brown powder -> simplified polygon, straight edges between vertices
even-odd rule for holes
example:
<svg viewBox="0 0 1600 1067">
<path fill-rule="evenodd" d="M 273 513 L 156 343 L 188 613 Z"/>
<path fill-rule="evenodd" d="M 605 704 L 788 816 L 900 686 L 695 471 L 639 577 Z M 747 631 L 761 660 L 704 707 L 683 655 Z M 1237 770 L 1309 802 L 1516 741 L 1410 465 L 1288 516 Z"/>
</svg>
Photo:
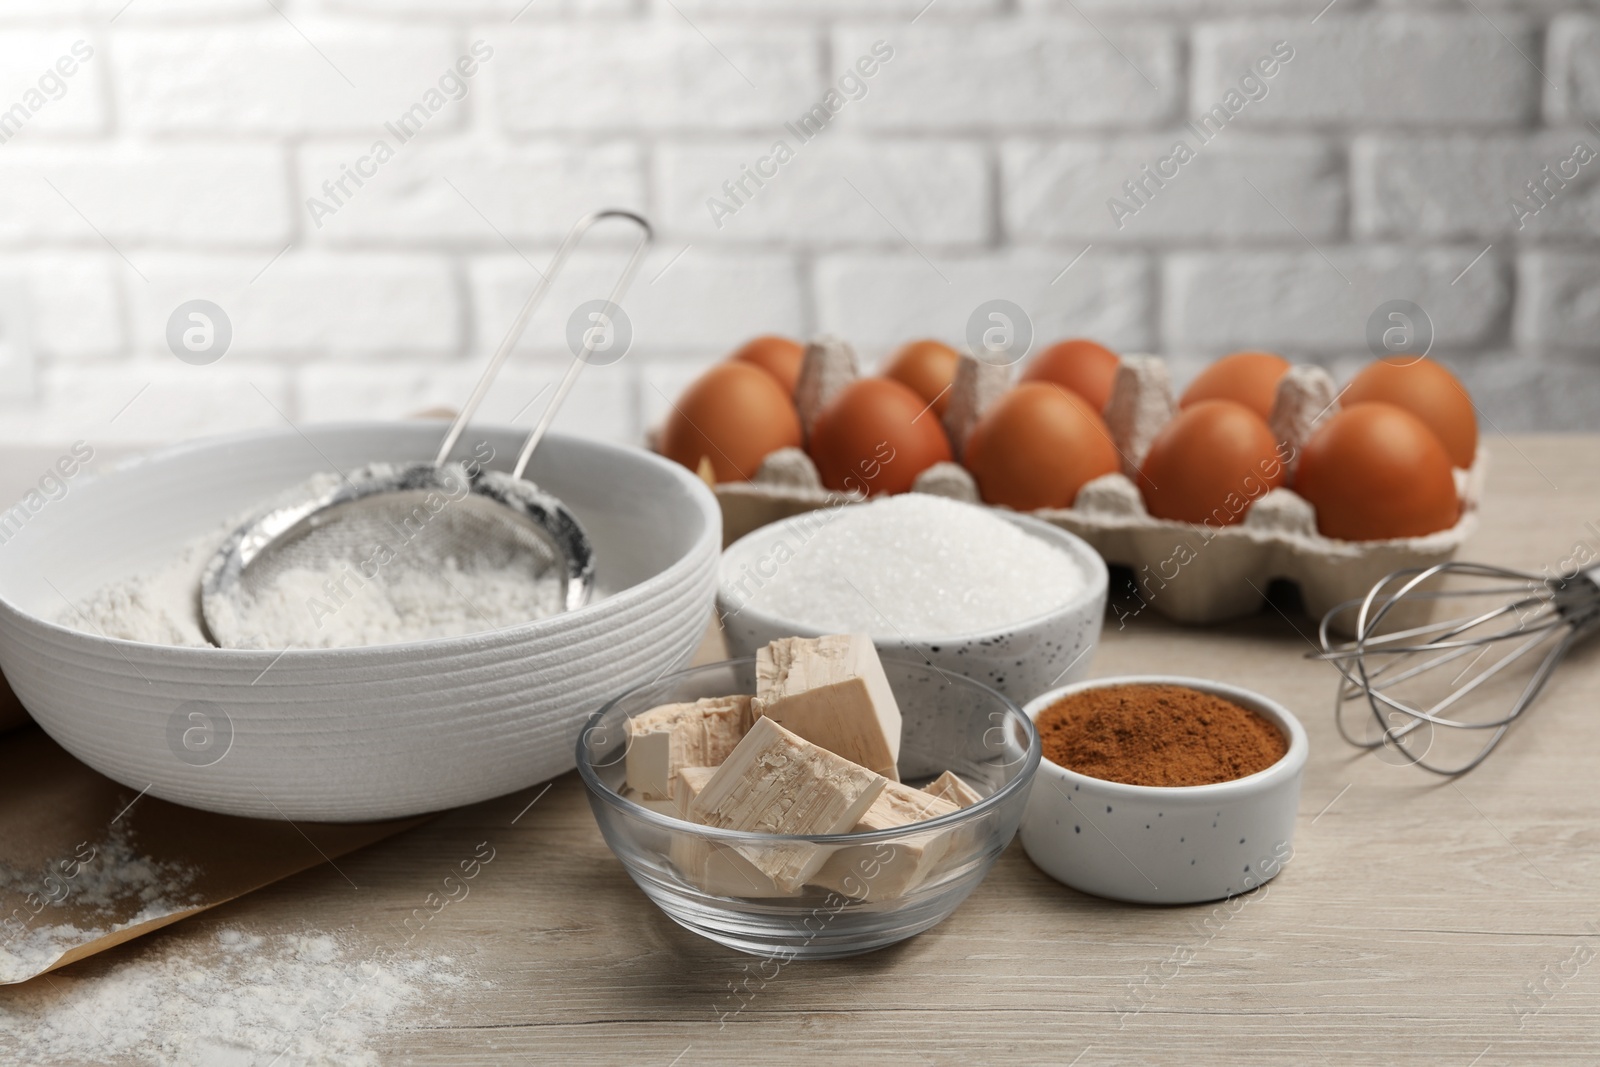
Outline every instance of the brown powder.
<svg viewBox="0 0 1600 1067">
<path fill-rule="evenodd" d="M 1036 721 L 1046 759 L 1087 776 L 1121 783 L 1151 786 L 1195 786 L 1234 780 L 1266 769 L 1287 754 L 1287 739 L 1275 725 L 1255 712 L 1226 699 L 1181 686 L 1161 685 L 1125 685 L 1092 689 L 1064 698 L 1038 714 Z"/>
</svg>

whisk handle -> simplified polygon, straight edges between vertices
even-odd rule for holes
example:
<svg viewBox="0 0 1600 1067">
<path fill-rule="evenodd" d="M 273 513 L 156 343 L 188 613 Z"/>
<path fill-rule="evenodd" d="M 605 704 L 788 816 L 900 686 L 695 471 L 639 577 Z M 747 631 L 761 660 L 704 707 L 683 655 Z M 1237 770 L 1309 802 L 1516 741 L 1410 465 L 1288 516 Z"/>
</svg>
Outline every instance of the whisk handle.
<svg viewBox="0 0 1600 1067">
<path fill-rule="evenodd" d="M 468 399 L 447 432 L 435 461 L 438 466 L 446 461 L 490 389 L 499 371 L 519 341 L 529 321 L 545 297 L 578 243 L 595 224 L 609 218 L 619 218 L 636 223 L 642 232 L 621 275 L 615 284 L 608 301 L 613 307 L 621 301 L 636 274 L 646 249 L 653 239 L 653 231 L 648 221 L 634 212 L 617 209 L 608 209 L 588 214 L 579 219 L 565 238 L 489 361 Z M 539 442 L 547 431 L 593 350 L 593 338 L 587 333 L 583 350 L 576 356 L 558 386 L 555 394 L 522 447 L 512 477 L 520 478 Z"/>
<path fill-rule="evenodd" d="M 1555 593 L 1556 608 L 1574 628 L 1587 631 L 1600 624 L 1600 564 L 1579 571 L 1571 577 L 1560 581 Z"/>
</svg>

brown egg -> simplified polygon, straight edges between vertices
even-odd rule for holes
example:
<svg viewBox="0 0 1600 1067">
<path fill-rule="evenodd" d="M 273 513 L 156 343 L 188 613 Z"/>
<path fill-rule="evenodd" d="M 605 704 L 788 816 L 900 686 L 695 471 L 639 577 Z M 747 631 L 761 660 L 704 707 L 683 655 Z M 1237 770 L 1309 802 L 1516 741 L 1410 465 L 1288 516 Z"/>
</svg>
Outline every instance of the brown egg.
<svg viewBox="0 0 1600 1067">
<path fill-rule="evenodd" d="M 702 458 L 709 459 L 718 482 L 749 481 L 769 453 L 783 447 L 799 447 L 803 441 L 799 417 L 788 394 L 772 375 L 745 362 L 727 362 L 711 368 L 684 391 L 662 429 L 660 452 L 692 470 L 699 470 Z"/>
<path fill-rule="evenodd" d="M 860 379 L 846 387 L 817 415 L 808 448 L 827 489 L 872 495 L 908 492 L 916 476 L 932 465 L 952 459 L 949 443 L 940 421 L 918 394 L 899 382 L 881 378 Z"/>
<path fill-rule="evenodd" d="M 1085 339 L 1060 341 L 1041 352 L 1029 362 L 1022 372 L 1020 380 L 1025 382 L 1034 381 L 1054 382 L 1071 390 L 1088 402 L 1096 413 L 1103 412 L 1109 400 L 1120 360 L 1116 354 L 1098 343 Z"/>
<path fill-rule="evenodd" d="M 1478 430 L 1475 408 L 1466 389 L 1453 374 L 1433 360 L 1414 356 L 1392 356 L 1372 362 L 1354 377 L 1341 395 L 1341 404 L 1346 407 L 1373 401 L 1386 402 L 1411 412 L 1438 435 L 1455 467 L 1470 468 L 1476 453 Z"/>
<path fill-rule="evenodd" d="M 1459 519 L 1460 509 L 1449 455 L 1435 434 L 1415 415 L 1391 404 L 1371 401 L 1343 409 L 1316 430 L 1301 451 L 1293 488 L 1315 508 L 1319 531 L 1329 537 L 1353 541 L 1419 536 L 1450 528 Z"/>
<path fill-rule="evenodd" d="M 883 373 L 884 377 L 901 382 L 922 397 L 925 404 L 931 404 L 935 415 L 942 415 L 948 406 L 951 395 L 950 391 L 959 361 L 959 354 L 953 349 L 939 341 L 926 339 L 908 343 L 898 350 Z"/>
<path fill-rule="evenodd" d="M 1139 472 L 1139 485 L 1148 511 L 1153 517 L 1224 527 L 1243 520 L 1256 499 L 1285 482 L 1286 472 L 1275 436 L 1260 415 L 1236 401 L 1215 399 L 1199 401 L 1184 409 L 1161 430 L 1152 443 Z"/>
<path fill-rule="evenodd" d="M 788 395 L 792 395 L 799 378 L 804 351 L 804 346 L 794 340 L 774 335 L 763 335 L 748 341 L 733 353 L 730 359 L 751 364 L 766 371 L 779 381 Z"/>
<path fill-rule="evenodd" d="M 1211 399 L 1231 400 L 1244 405 L 1264 420 L 1270 418 L 1279 382 L 1291 367 L 1281 356 L 1261 351 L 1241 351 L 1219 359 L 1200 373 L 1186 389 L 1180 400 L 1180 407 L 1186 408 L 1192 404 Z"/>
<path fill-rule="evenodd" d="M 964 464 L 973 475 L 983 501 L 1020 510 L 1070 507 L 1083 483 L 1120 469 L 1119 458 L 1107 426 L 1089 402 L 1072 390 L 1050 382 L 1021 383 L 998 399 L 971 430 L 964 454 Z"/>
</svg>

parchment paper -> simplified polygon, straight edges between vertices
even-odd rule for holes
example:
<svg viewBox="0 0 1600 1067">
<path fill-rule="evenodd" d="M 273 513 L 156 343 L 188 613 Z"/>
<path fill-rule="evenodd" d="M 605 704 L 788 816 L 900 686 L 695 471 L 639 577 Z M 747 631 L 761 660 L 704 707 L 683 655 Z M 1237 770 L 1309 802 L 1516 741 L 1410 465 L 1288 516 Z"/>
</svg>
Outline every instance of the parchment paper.
<svg viewBox="0 0 1600 1067">
<path fill-rule="evenodd" d="M 356 824 L 292 823 L 212 814 L 141 795 L 93 771 L 60 748 L 37 726 L 0 733 L 0 984 L 16 983 L 94 954 L 415 826 L 429 817 Z M 108 899 L 97 867 L 130 848 L 151 873 L 148 896 Z M 0 685 L 6 699 L 15 701 L 8 689 Z"/>
</svg>

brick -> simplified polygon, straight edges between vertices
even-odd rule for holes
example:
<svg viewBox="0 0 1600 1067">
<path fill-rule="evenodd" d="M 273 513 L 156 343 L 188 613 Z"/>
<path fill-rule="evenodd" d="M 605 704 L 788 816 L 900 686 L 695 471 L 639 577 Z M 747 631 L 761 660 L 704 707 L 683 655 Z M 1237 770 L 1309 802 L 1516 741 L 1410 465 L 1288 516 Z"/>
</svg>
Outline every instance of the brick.
<svg viewBox="0 0 1600 1067">
<path fill-rule="evenodd" d="M 0 269 L 0 406 L 9 401 L 28 401 L 35 395 L 37 370 L 41 360 L 33 345 L 31 324 L 36 315 L 30 291 L 30 279 L 25 275 Z"/>
<path fill-rule="evenodd" d="M 210 147 L 62 146 L 16 146 L 0 151 L 0 201 L 9 206 L 0 216 L 0 242 L 58 241 L 103 249 L 108 239 L 137 265 L 143 253 L 134 245 L 143 242 L 208 246 L 288 241 L 288 193 L 281 153 L 274 149 L 227 145 Z"/>
<path fill-rule="evenodd" d="M 137 350 L 170 358 L 165 332 L 167 320 L 180 303 L 196 298 L 213 300 L 230 318 L 234 336 L 223 363 L 235 358 L 270 357 L 292 359 L 421 355 L 449 357 L 463 352 L 462 305 L 455 274 L 442 258 L 396 254 L 326 254 L 291 250 L 267 267 L 270 253 L 252 257 L 163 257 L 150 260 L 150 284 L 129 286 Z"/>
<path fill-rule="evenodd" d="M 96 448 L 173 443 L 194 437 L 284 426 L 284 414 L 293 419 L 285 369 L 268 365 L 225 361 L 202 368 L 183 364 L 171 358 L 110 366 L 68 366 L 48 368 L 43 372 L 38 395 L 27 403 L 0 405 L 0 444 L 59 445 L 82 439 Z"/>
<path fill-rule="evenodd" d="M 763 333 L 798 334 L 802 327 L 800 272 L 789 255 L 768 253 L 723 254 L 704 247 L 664 244 L 651 251 L 623 302 L 634 335 L 626 360 L 632 362 L 665 353 L 690 352 L 720 357 L 748 338 Z M 627 257 L 624 250 L 577 253 L 528 326 L 518 349 L 558 356 L 568 354 L 567 322 L 584 301 L 606 298 Z M 476 352 L 485 356 L 496 347 L 538 279 L 531 267 L 519 258 L 507 256 L 476 262 L 470 269 Z M 548 250 L 528 256 L 542 272 L 550 258 Z"/>
<path fill-rule="evenodd" d="M 1514 333 L 1520 344 L 1600 348 L 1600 252 L 1586 251 L 1541 251 L 1523 253 L 1518 264 L 1518 301 L 1515 317 Z"/>
<path fill-rule="evenodd" d="M 384 121 L 394 121 L 432 90 L 443 90 L 423 126 L 430 131 L 457 128 L 469 107 L 465 99 L 480 91 L 482 75 L 460 82 L 464 88 L 441 87 L 438 80 L 466 50 L 452 32 L 345 26 L 312 19 L 297 19 L 294 27 L 275 19 L 249 28 L 140 30 L 121 34 L 117 40 L 119 99 L 130 126 L 142 131 L 299 134 L 309 132 L 361 132 L 380 137 Z"/>
<path fill-rule="evenodd" d="M 707 37 L 669 12 L 666 21 L 554 26 L 500 33 L 490 75 L 499 122 L 512 131 L 568 130 L 572 131 L 704 129 L 775 129 L 789 116 L 810 107 L 821 95 L 818 43 L 812 33 L 797 29 L 758 29 L 738 24 L 706 25 Z"/>
<path fill-rule="evenodd" d="M 1600 409 L 1600 348 L 1590 348 L 1577 360 L 1543 357 L 1530 353 L 1495 351 L 1445 361 L 1468 389 L 1480 413 L 1480 430 L 1492 446 L 1505 444 L 1494 439 L 1503 433 L 1595 432 L 1595 412 Z M 1522 460 L 1512 455 L 1508 461 L 1521 466 Z"/>
<path fill-rule="evenodd" d="M 777 135 L 795 154 L 787 163 L 777 164 L 771 140 L 749 140 L 726 144 L 665 146 L 656 153 L 656 181 L 663 225 L 688 239 L 773 240 L 799 244 L 847 243 L 904 246 L 898 230 L 916 244 L 955 244 L 984 242 L 990 236 L 988 165 L 981 147 L 967 143 L 863 142 L 826 129 L 806 144 L 786 129 Z M 746 183 L 731 196 L 723 185 L 743 178 Z M 719 206 L 714 214 L 709 202 L 714 198 Z M 776 172 L 768 179 L 760 171 Z"/>
<path fill-rule="evenodd" d="M 1538 72 L 1517 51 L 1534 56 L 1536 34 L 1516 16 L 1501 17 L 1492 24 L 1477 12 L 1462 13 L 1405 12 L 1326 16 L 1313 26 L 1300 19 L 1262 19 L 1201 24 L 1193 32 L 1190 116 L 1197 117 L 1224 103 L 1226 94 L 1237 86 L 1248 67 L 1269 54 L 1274 42 L 1286 41 L 1295 54 L 1268 82 L 1266 96 L 1243 105 L 1234 121 L 1248 125 L 1346 121 L 1362 125 L 1511 124 L 1533 119 L 1541 86 Z"/>
<path fill-rule="evenodd" d="M 641 362 L 636 369 L 638 377 L 638 408 L 645 433 L 660 427 L 672 410 L 672 405 L 691 383 L 721 358 L 720 354 L 714 357 L 706 356 L 668 360 L 658 359 Z"/>
<path fill-rule="evenodd" d="M 1558 15 L 1550 22 L 1546 37 L 1546 70 L 1553 84 L 1545 86 L 1546 112 L 1551 121 L 1578 121 L 1600 117 L 1600 16 L 1573 13 Z"/>
<path fill-rule="evenodd" d="M 1480 8 L 1498 18 L 1501 12 L 1525 12 L 1552 14 L 1577 8 L 1592 8 L 1595 0 L 1475 0 Z M 1430 8 L 1448 10 L 1457 9 L 1453 0 L 1370 0 L 1373 4 L 1392 9 Z"/>
<path fill-rule="evenodd" d="M 6 144 L 24 145 L 37 136 L 59 133 L 79 134 L 103 132 L 107 122 L 102 102 L 104 55 L 94 44 L 94 35 L 81 27 L 48 30 L 10 30 L 0 33 L 0 136 Z"/>
<path fill-rule="evenodd" d="M 506 243 L 561 239 L 581 216 L 599 205 L 638 209 L 644 205 L 643 177 L 637 148 L 619 143 L 584 146 L 549 144 L 509 147 L 447 141 L 400 145 L 393 158 L 378 165 L 365 141 L 307 146 L 299 159 L 300 185 L 308 200 L 300 205 L 304 229 L 313 241 L 331 243 L 424 243 L 505 248 Z M 323 187 L 344 177 L 348 198 L 336 187 L 331 195 Z M 359 187 L 347 176 L 358 171 L 374 171 Z"/>
<path fill-rule="evenodd" d="M 1034 352 L 1060 338 L 1090 336 L 1118 349 L 1147 350 L 1153 343 L 1152 276 L 1144 257 L 1095 248 L 1062 275 L 1081 248 L 1053 253 L 1035 250 L 997 255 L 936 258 L 937 270 L 913 253 L 831 255 L 820 260 L 816 268 L 816 294 L 820 331 L 835 333 L 855 344 L 864 362 L 871 366 L 897 346 L 914 337 L 937 337 L 964 349 L 967 321 L 979 304 L 997 298 L 1013 301 L 1029 315 L 1034 327 Z"/>
<path fill-rule="evenodd" d="M 124 344 L 121 301 L 118 278 L 127 268 L 110 253 L 34 253 L 0 258 L 0 276 L 21 286 L 31 321 L 27 341 L 36 354 L 47 359 L 103 359 L 121 354 Z"/>
<path fill-rule="evenodd" d="M 1596 372 L 1600 348 L 1546 354 L 1527 348 L 1519 350 L 1496 345 L 1485 350 L 1431 353 L 1430 358 L 1445 366 L 1462 382 L 1478 412 L 1480 436 L 1499 452 L 1496 463 L 1508 460 L 1519 467 L 1524 464 L 1498 437 L 1503 433 L 1593 432 L 1593 413 L 1600 404 L 1600 373 Z M 1372 355 L 1366 349 L 1318 360 L 1340 384 L 1346 382 L 1372 361 Z"/>
<path fill-rule="evenodd" d="M 108 20 L 115 16 L 118 25 L 211 16 L 271 13 L 272 9 L 266 0 L 140 0 L 130 5 L 127 0 L 6 0 L 0 11 L 0 22 L 79 19 Z"/>
<path fill-rule="evenodd" d="M 870 83 L 867 96 L 848 105 L 839 117 L 845 125 L 894 130 L 1013 130 L 1147 126 L 1176 114 L 1182 89 L 1177 39 L 1168 29 L 1142 25 L 1110 27 L 1107 31 L 1116 47 L 1080 21 L 1009 19 L 949 25 L 926 22 L 844 27 L 834 32 L 832 55 L 840 67 L 870 53 L 875 41 L 885 41 L 895 52 Z"/>
<path fill-rule="evenodd" d="M 1291 137 L 1257 138 L 1226 132 L 1205 143 L 1192 131 L 1180 130 L 1171 134 L 1113 140 L 1015 141 L 1004 145 L 1001 158 L 1006 228 L 1012 240 L 1132 240 L 1281 238 L 1296 239 L 1295 227 L 1312 238 L 1335 236 L 1342 229 L 1345 198 L 1342 164 L 1334 152 L 1317 140 Z M 1174 146 L 1181 143 L 1194 154 L 1188 163 L 1178 164 Z M 1138 200 L 1129 195 L 1123 184 L 1132 181 L 1141 186 Z M 1148 165 L 1153 179 L 1141 173 Z"/>
<path fill-rule="evenodd" d="M 1298 14 L 1309 9 L 1305 0 L 1019 0 L 1022 11 L 1053 14 L 1074 18 L 1081 14 L 1117 16 L 1130 15 L 1191 15 L 1250 11 L 1292 11 Z M 1343 0 L 1343 4 L 1359 4 L 1363 0 Z"/>
<path fill-rule="evenodd" d="M 675 0 L 677 6 L 687 15 L 730 15 L 759 17 L 778 16 L 806 16 L 810 17 L 904 15 L 918 17 L 919 24 L 926 20 L 940 20 L 946 16 L 965 17 L 994 14 L 1002 10 L 1004 0 L 862 0 Z"/>
<path fill-rule="evenodd" d="M 388 17 L 458 19 L 463 17 L 482 18 L 500 24 L 514 19 L 518 25 L 578 15 L 626 14 L 637 10 L 639 0 L 322 0 L 323 7 L 330 10 Z"/>
<path fill-rule="evenodd" d="M 402 418 L 433 408 L 459 409 L 483 370 L 479 361 L 458 361 L 448 365 L 385 362 L 381 363 L 305 367 L 296 376 L 301 416 L 308 422 Z M 632 368 L 625 364 L 586 367 L 552 426 L 556 432 L 623 443 L 639 441 Z M 478 425 L 516 425 L 530 430 L 570 362 L 562 360 L 542 360 L 532 365 L 506 366 L 473 421 Z M 440 423 L 441 439 L 446 424 Z"/>
<path fill-rule="evenodd" d="M 1431 238 L 1524 236 L 1562 238 L 1600 237 L 1600 187 L 1593 179 L 1600 171 L 1600 136 L 1581 128 L 1572 131 L 1486 137 L 1380 137 L 1358 140 L 1352 151 L 1354 229 L 1361 236 Z M 1590 162 L 1580 165 L 1574 150 L 1579 143 L 1587 146 Z M 1529 181 L 1543 182 L 1544 201 L 1527 191 Z"/>
<path fill-rule="evenodd" d="M 1349 248 L 1325 245 L 1315 250 L 1199 252 L 1169 254 L 1164 268 L 1162 323 L 1168 349 L 1219 352 L 1248 346 L 1296 351 L 1364 351 L 1367 320 L 1382 303 L 1396 298 L 1414 301 L 1430 316 L 1439 348 L 1490 344 L 1500 336 L 1511 296 L 1502 257 L 1492 251 L 1464 274 L 1460 274 L 1482 249 Z"/>
</svg>

